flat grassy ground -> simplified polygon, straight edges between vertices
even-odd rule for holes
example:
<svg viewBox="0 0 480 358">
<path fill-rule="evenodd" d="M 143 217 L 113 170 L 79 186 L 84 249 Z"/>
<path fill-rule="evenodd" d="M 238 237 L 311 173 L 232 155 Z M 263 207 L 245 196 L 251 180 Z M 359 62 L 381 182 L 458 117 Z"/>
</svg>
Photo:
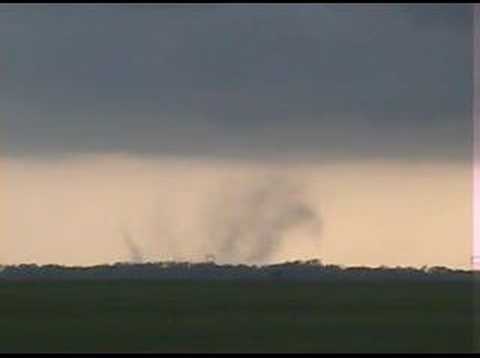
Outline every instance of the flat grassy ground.
<svg viewBox="0 0 480 358">
<path fill-rule="evenodd" d="M 473 350 L 473 284 L 466 282 L 448 283 L 356 282 L 286 282 L 282 281 L 260 282 L 230 281 L 226 282 L 198 281 L 70 281 L 66 282 L 0 282 L 0 352 L 468 352 Z"/>
</svg>

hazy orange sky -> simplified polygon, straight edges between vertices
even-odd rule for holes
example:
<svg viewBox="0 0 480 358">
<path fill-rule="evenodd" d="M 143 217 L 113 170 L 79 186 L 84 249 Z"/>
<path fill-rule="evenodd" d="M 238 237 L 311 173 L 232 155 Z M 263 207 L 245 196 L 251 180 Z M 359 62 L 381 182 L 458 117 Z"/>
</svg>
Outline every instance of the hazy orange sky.
<svg viewBox="0 0 480 358">
<path fill-rule="evenodd" d="M 286 196 L 288 191 L 295 191 L 299 200 L 315 212 L 321 223 L 302 223 L 283 232 L 276 238 L 270 253 L 255 263 L 262 263 L 296 259 L 319 258 L 326 262 L 348 265 L 398 265 L 402 266 L 445 265 L 452 267 L 469 267 L 471 252 L 471 169 L 469 165 L 450 165 L 406 164 L 376 161 L 320 165 L 260 165 L 246 162 L 151 159 L 119 155 L 115 156 L 95 156 L 64 160 L 37 162 L 1 160 L 4 185 L 2 189 L 3 204 L 2 245 L 1 261 L 5 263 L 33 262 L 84 265 L 131 260 L 131 254 L 122 237 L 122 230 L 126 229 L 147 260 L 204 260 L 207 254 L 214 254 L 219 262 L 244 262 L 251 250 L 256 250 L 261 237 L 257 234 L 239 236 L 240 246 L 232 252 L 222 253 L 220 249 L 225 238 L 213 235 L 214 229 L 223 228 L 228 217 L 256 208 L 241 205 L 255 188 L 278 186 L 278 196 Z M 272 213 L 284 204 L 272 202 L 261 215 Z"/>
</svg>

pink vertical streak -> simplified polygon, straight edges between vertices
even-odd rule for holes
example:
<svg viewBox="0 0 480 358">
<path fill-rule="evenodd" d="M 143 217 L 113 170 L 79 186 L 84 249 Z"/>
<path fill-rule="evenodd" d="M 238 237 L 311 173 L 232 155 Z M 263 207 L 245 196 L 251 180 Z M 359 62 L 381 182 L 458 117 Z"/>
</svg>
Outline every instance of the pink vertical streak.
<svg viewBox="0 0 480 358">
<path fill-rule="evenodd" d="M 474 7 L 474 17 L 473 21 L 474 25 L 473 34 L 473 53 L 474 57 L 473 66 L 473 126 L 474 130 L 473 141 L 473 155 L 474 175 L 473 192 L 474 196 L 473 205 L 473 221 L 474 227 L 473 252 L 472 261 L 474 270 L 480 270 L 480 96 L 480 43 L 480 5 L 475 4 Z"/>
</svg>

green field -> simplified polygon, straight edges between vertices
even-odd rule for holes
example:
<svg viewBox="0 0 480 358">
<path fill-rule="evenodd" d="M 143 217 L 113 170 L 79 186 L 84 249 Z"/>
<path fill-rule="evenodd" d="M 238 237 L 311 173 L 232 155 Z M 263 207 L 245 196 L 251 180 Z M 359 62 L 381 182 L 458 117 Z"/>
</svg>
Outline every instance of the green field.
<svg viewBox="0 0 480 358">
<path fill-rule="evenodd" d="M 69 281 L 65 282 L 0 282 L 0 352 L 468 352 L 473 350 L 473 297 L 472 284 L 467 282 L 448 283 L 356 282 L 296 282 L 278 281 L 262 282 L 228 281 L 224 282 L 200 281 Z"/>
</svg>

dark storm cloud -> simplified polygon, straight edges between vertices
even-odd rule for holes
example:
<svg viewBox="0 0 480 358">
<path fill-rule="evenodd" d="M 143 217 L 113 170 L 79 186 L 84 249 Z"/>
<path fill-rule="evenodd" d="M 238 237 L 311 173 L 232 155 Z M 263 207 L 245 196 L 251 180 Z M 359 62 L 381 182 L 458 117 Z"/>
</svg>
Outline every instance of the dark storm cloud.
<svg viewBox="0 0 480 358">
<path fill-rule="evenodd" d="M 331 159 L 368 156 L 408 158 L 415 156 L 430 159 L 468 158 L 470 149 L 472 64 L 471 7 L 467 5 L 353 5 L 311 5 L 151 5 L 80 5 L 4 6 L 0 8 L 0 42 L 1 62 L 0 105 L 8 152 L 45 153 L 123 151 L 159 154 L 222 156 L 301 155 Z"/>
</svg>

